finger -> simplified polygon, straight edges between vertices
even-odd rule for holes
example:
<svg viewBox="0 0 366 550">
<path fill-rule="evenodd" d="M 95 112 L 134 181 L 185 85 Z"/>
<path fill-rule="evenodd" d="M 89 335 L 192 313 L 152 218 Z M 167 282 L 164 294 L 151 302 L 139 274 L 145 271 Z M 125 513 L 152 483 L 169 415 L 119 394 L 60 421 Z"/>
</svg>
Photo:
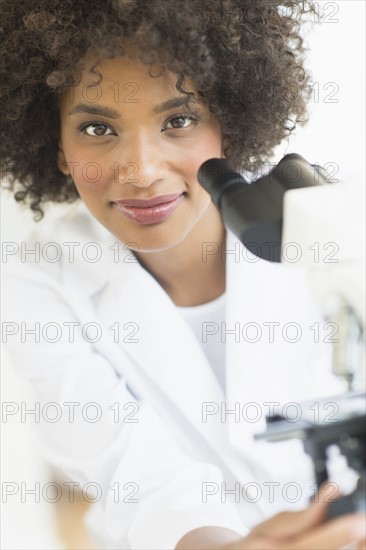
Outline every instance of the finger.
<svg viewBox="0 0 366 550">
<path fill-rule="evenodd" d="M 318 492 L 314 496 L 312 503 L 319 504 L 322 508 L 322 505 L 327 505 L 337 499 L 341 497 L 342 495 L 337 484 L 330 481 L 325 481 L 321 486 Z"/>
<path fill-rule="evenodd" d="M 321 526 L 314 529 L 308 534 L 303 535 L 297 540 L 293 540 L 292 542 L 286 541 L 284 545 L 280 545 L 282 550 L 307 550 L 312 549 L 321 550 L 338 549 L 342 548 L 348 544 L 356 542 L 362 545 L 365 538 L 366 528 L 366 518 L 364 513 L 356 514 L 346 515 L 326 523 Z"/>
<path fill-rule="evenodd" d="M 315 527 L 324 522 L 327 508 L 332 499 L 339 496 L 339 492 L 335 488 L 334 484 L 324 483 L 320 489 L 315 500 L 305 510 L 294 512 L 283 512 L 264 522 L 254 528 L 253 533 L 258 536 L 269 537 L 272 539 L 283 539 L 295 537 L 306 531 Z"/>
<path fill-rule="evenodd" d="M 298 536 L 302 533 L 319 525 L 323 522 L 325 515 L 324 511 L 325 506 L 318 503 L 314 503 L 305 510 L 296 512 L 283 512 L 264 522 L 254 528 L 252 533 L 258 536 L 269 537 L 276 540 L 283 540 L 287 538 L 291 538 Z"/>
</svg>

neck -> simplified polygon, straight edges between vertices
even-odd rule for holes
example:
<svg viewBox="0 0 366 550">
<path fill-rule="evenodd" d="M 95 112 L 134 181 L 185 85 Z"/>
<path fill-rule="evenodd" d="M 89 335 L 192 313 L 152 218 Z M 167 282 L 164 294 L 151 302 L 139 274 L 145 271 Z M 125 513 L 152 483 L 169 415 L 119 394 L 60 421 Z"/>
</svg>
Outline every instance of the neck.
<svg viewBox="0 0 366 550">
<path fill-rule="evenodd" d="M 136 255 L 140 263 L 157 281 L 164 289 L 177 306 L 192 306 L 206 303 L 220 296 L 225 290 L 225 248 L 226 232 L 218 211 L 212 202 L 200 220 L 188 236 L 179 244 L 169 249 L 157 252 L 138 252 Z"/>
</svg>

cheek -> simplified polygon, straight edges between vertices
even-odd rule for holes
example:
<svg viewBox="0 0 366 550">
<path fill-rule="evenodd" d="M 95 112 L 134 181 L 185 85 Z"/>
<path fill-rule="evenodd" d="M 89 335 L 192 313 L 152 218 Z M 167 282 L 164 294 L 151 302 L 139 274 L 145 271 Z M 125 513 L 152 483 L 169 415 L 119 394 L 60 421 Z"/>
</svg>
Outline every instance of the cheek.
<svg viewBox="0 0 366 550">
<path fill-rule="evenodd" d="M 105 191 L 109 184 L 111 176 L 113 180 L 113 174 L 111 170 L 108 170 L 108 167 L 96 161 L 91 157 L 82 154 L 74 155 L 70 154 L 68 157 L 69 169 L 74 182 L 79 192 L 82 197 L 90 197 L 94 195 L 99 195 Z"/>
<path fill-rule="evenodd" d="M 198 171 L 201 165 L 206 161 L 212 158 L 220 158 L 222 151 L 221 134 L 215 130 L 207 133 L 191 150 L 189 158 L 189 162 L 187 162 L 187 177 L 188 181 L 194 183 L 198 188 L 206 193 L 199 184 L 197 178 Z"/>
</svg>

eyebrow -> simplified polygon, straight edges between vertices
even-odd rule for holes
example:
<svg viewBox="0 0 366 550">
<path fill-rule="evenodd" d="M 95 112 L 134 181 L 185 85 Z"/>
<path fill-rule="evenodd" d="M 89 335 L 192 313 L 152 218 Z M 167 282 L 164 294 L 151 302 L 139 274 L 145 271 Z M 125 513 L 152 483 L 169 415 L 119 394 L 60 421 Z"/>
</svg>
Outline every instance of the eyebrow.
<svg viewBox="0 0 366 550">
<path fill-rule="evenodd" d="M 77 104 L 67 115 L 71 115 L 79 113 L 85 113 L 103 116 L 107 118 L 115 119 L 120 118 L 120 114 L 115 110 L 109 107 L 105 106 L 101 106 L 85 104 Z"/>
<path fill-rule="evenodd" d="M 200 103 L 200 101 L 196 98 L 192 95 L 186 96 L 188 95 L 180 96 L 176 97 L 168 100 L 158 105 L 153 109 L 155 113 L 161 113 L 170 109 L 180 107 L 183 105 L 187 105 L 189 102 Z"/>
<path fill-rule="evenodd" d="M 101 106 L 86 104 L 78 104 L 67 114 L 70 115 L 81 113 L 84 113 L 96 115 L 103 116 L 107 118 L 116 119 L 120 118 L 120 114 L 115 109 L 105 106 Z M 158 114 L 166 111 L 171 109 L 180 107 L 183 105 L 187 105 L 189 102 L 200 103 L 198 99 L 192 96 L 187 97 L 186 95 L 182 96 L 179 96 L 168 100 L 154 107 L 153 111 Z"/>
</svg>

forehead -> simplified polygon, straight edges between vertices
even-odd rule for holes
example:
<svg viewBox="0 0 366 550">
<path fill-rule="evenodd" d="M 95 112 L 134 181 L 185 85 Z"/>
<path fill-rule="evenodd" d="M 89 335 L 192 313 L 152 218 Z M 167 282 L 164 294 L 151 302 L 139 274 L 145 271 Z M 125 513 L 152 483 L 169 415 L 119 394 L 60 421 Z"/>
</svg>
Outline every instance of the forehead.
<svg viewBox="0 0 366 550">
<path fill-rule="evenodd" d="M 111 59 L 102 59 L 97 62 L 90 59 L 86 61 L 76 84 L 62 95 L 61 105 L 78 103 L 81 101 L 94 104 L 100 102 L 115 103 L 160 103 L 162 100 L 182 94 L 176 87 L 177 75 L 168 70 L 161 64 L 149 66 L 136 59 L 132 59 L 127 56 L 122 56 Z M 197 91 L 191 79 L 185 78 L 184 89 L 197 95 Z"/>
</svg>

